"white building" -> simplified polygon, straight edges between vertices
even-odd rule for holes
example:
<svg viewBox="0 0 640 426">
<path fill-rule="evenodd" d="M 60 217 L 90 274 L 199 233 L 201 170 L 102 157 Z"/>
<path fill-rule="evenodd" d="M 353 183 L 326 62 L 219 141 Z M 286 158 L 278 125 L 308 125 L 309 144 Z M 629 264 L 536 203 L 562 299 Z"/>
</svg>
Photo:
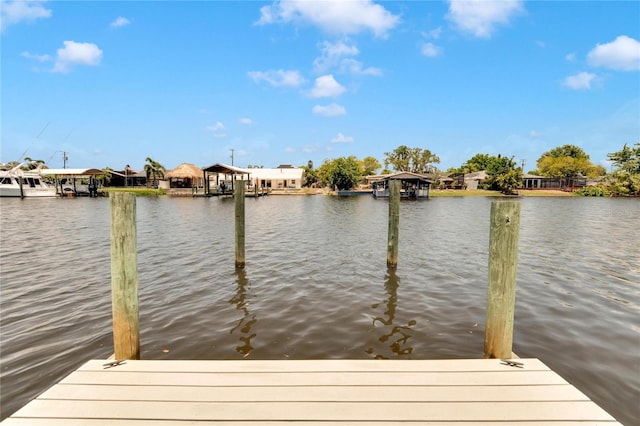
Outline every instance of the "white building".
<svg viewBox="0 0 640 426">
<path fill-rule="evenodd" d="M 304 169 L 291 166 L 292 165 L 281 165 L 276 168 L 256 168 L 246 169 L 250 174 L 251 183 L 260 187 L 276 189 L 299 189 L 302 187 L 304 175 Z"/>
<path fill-rule="evenodd" d="M 206 176 L 205 181 L 209 186 L 204 190 L 208 192 L 220 186 L 221 182 L 225 182 L 225 188 L 230 188 L 233 180 L 245 180 L 249 181 L 249 188 L 256 186 L 261 188 L 278 189 L 301 189 L 304 177 L 304 169 L 291 166 L 292 165 L 281 165 L 276 168 L 241 168 L 224 164 L 218 163 L 202 169 Z"/>
</svg>

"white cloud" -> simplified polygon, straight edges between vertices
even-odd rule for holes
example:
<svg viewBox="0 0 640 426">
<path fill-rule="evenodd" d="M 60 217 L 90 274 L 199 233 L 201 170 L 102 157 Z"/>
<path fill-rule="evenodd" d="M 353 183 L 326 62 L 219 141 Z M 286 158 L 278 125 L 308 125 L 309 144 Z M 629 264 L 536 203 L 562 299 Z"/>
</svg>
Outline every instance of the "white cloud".
<svg viewBox="0 0 640 426">
<path fill-rule="evenodd" d="M 346 89 L 336 81 L 333 75 L 327 75 L 316 78 L 314 86 L 309 93 L 309 96 L 313 98 L 336 97 L 340 95 L 346 91 Z"/>
<path fill-rule="evenodd" d="M 443 31 L 442 27 L 438 27 L 438 28 L 431 30 L 427 32 L 423 32 L 421 33 L 425 38 L 432 39 L 439 39 Z"/>
<path fill-rule="evenodd" d="M 35 60 L 42 63 L 45 62 L 51 61 L 52 59 L 50 55 L 46 54 L 41 55 L 37 54 L 33 54 L 29 52 L 26 51 L 21 53 L 21 56 L 26 58 L 29 59 Z"/>
<path fill-rule="evenodd" d="M 587 57 L 589 65 L 596 67 L 604 67 L 621 71 L 627 71 L 640 70 L 640 42 L 625 35 L 620 35 L 612 42 L 603 44 L 599 44 L 588 53 Z"/>
<path fill-rule="evenodd" d="M 249 125 L 253 124 L 253 123 L 252 119 L 244 117 L 239 119 L 239 123 L 245 125 Z"/>
<path fill-rule="evenodd" d="M 572 53 L 566 55 L 565 58 L 568 62 L 574 62 L 576 61 L 576 57 L 575 53 L 572 52 Z"/>
<path fill-rule="evenodd" d="M 596 79 L 596 75 L 591 73 L 585 72 L 580 72 L 580 73 L 564 78 L 564 85 L 570 89 L 579 90 L 590 90 L 592 82 Z"/>
<path fill-rule="evenodd" d="M 346 115 L 346 109 L 341 105 L 334 103 L 325 106 L 319 105 L 314 106 L 312 110 L 313 114 L 328 117 L 332 117 Z"/>
<path fill-rule="evenodd" d="M 305 80 L 297 70 L 270 70 L 266 71 L 251 71 L 246 74 L 257 83 L 264 81 L 276 87 L 297 87 L 303 84 Z"/>
<path fill-rule="evenodd" d="M 498 1 L 472 0 L 449 0 L 449 11 L 446 17 L 451 21 L 461 30 L 472 34 L 477 37 L 485 38 L 489 38 L 494 31 L 496 26 L 508 24 L 511 19 L 516 15 L 524 11 L 521 0 L 502 0 Z"/>
<path fill-rule="evenodd" d="M 296 149 L 292 147 L 285 147 L 283 152 L 292 153 L 296 152 Z"/>
<path fill-rule="evenodd" d="M 338 133 L 336 137 L 331 140 L 331 143 L 352 143 L 354 142 L 354 138 L 350 136 L 346 136 L 342 133 Z"/>
<path fill-rule="evenodd" d="M 541 137 L 542 135 L 538 132 L 534 130 L 531 130 L 529 133 L 529 137 L 532 139 L 537 139 Z"/>
<path fill-rule="evenodd" d="M 383 7 L 368 0 L 355 0 L 345 1 L 337 0 L 329 1 L 281 0 L 260 9 L 261 18 L 255 23 L 259 25 L 294 22 L 298 23 L 309 23 L 316 26 L 329 33 L 346 35 L 359 33 L 366 30 L 373 32 L 375 36 L 385 37 L 388 31 L 395 27 L 400 21 L 399 16 L 393 15 Z"/>
<path fill-rule="evenodd" d="M 127 18 L 119 16 L 119 17 L 114 20 L 110 25 L 112 27 L 120 27 L 128 25 L 131 23 Z"/>
<path fill-rule="evenodd" d="M 38 19 L 51 17 L 52 13 L 50 9 L 46 9 L 44 6 L 45 1 L 25 0 L 17 0 L 13 1 L 2 1 L 0 9 L 0 30 L 3 32 L 11 25 L 23 22 L 33 22 Z"/>
<path fill-rule="evenodd" d="M 343 57 L 349 57 L 358 55 L 360 50 L 354 45 L 349 45 L 343 41 L 339 41 L 335 43 L 324 41 L 321 48 L 321 56 L 314 60 L 314 71 L 318 73 L 323 73 L 330 69 L 339 65 Z"/>
<path fill-rule="evenodd" d="M 340 71 L 343 73 L 349 73 L 355 75 L 361 75 L 380 76 L 384 75 L 381 69 L 374 67 L 363 68 L 362 62 L 352 59 L 343 59 L 340 65 Z"/>
<path fill-rule="evenodd" d="M 360 53 L 357 47 L 344 41 L 338 41 L 334 43 L 326 41 L 322 43 L 321 52 L 321 56 L 314 60 L 314 72 L 319 73 L 324 73 L 333 68 L 338 68 L 341 73 L 350 73 L 356 75 L 368 75 L 379 76 L 383 74 L 380 69 L 372 67 L 364 68 L 363 63 L 352 58 Z"/>
<path fill-rule="evenodd" d="M 213 133 L 213 137 L 217 139 L 223 138 L 227 138 L 227 134 L 223 132 L 225 128 L 224 124 L 222 122 L 218 121 L 213 125 L 207 126 L 206 125 L 205 130 Z"/>
<path fill-rule="evenodd" d="M 64 41 L 64 47 L 57 50 L 57 55 L 55 64 L 51 72 L 68 73 L 74 65 L 87 65 L 94 66 L 99 65 L 103 55 L 102 51 L 96 44 L 90 43 L 80 43 L 73 41 Z"/>
<path fill-rule="evenodd" d="M 443 51 L 443 49 L 436 45 L 428 42 L 429 43 L 424 43 L 421 49 L 421 53 L 426 56 L 429 57 L 436 57 L 441 55 Z"/>
<path fill-rule="evenodd" d="M 216 132 L 217 132 L 224 129 L 225 127 L 223 123 L 219 121 L 212 126 L 207 126 L 206 129 L 207 131 Z"/>
</svg>

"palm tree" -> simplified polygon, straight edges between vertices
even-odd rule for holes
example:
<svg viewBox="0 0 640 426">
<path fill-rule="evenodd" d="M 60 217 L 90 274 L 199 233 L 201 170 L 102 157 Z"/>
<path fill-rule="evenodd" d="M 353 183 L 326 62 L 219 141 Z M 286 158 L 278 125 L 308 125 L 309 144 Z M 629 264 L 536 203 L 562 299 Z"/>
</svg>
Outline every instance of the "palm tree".
<svg viewBox="0 0 640 426">
<path fill-rule="evenodd" d="M 44 160 L 35 160 L 29 157 L 25 157 L 24 160 L 26 163 L 27 170 L 34 170 L 40 168 L 46 168 Z"/>
<path fill-rule="evenodd" d="M 107 184 L 111 181 L 113 169 L 110 168 L 110 167 L 106 167 L 102 169 L 103 174 L 96 177 L 98 179 L 103 181 L 103 185 Z"/>
<path fill-rule="evenodd" d="M 158 177 L 163 179 L 165 174 L 166 169 L 163 165 L 149 157 L 145 159 L 146 163 L 144 169 L 146 174 L 147 182 L 147 187 L 151 186 L 158 187 L 157 181 Z"/>
</svg>

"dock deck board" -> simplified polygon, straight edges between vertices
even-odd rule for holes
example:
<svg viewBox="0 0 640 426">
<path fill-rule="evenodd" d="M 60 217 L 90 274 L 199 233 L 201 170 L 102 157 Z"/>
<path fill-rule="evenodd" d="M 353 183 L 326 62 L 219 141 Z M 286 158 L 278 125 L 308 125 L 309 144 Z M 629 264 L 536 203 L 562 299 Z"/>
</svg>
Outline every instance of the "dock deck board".
<svg viewBox="0 0 640 426">
<path fill-rule="evenodd" d="M 146 361 L 129 361 L 112 368 L 103 369 L 104 360 L 89 361 L 3 422 L 6 426 L 139 424 L 173 425 L 198 424 L 268 426 L 299 424 L 313 426 L 374 424 L 380 426 L 401 423 L 405 425 L 480 425 L 516 423 L 521 426 L 549 423 L 555 426 L 615 425 L 619 423 L 582 393 L 537 359 L 521 359 L 524 369 L 505 365 L 499 360 L 338 360 Z"/>
</svg>

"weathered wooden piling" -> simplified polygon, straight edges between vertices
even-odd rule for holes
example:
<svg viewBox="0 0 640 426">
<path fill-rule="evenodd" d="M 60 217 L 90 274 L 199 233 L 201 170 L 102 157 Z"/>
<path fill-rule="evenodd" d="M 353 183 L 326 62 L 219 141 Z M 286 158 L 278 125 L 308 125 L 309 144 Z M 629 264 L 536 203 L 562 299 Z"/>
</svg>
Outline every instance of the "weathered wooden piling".
<svg viewBox="0 0 640 426">
<path fill-rule="evenodd" d="M 512 358 L 512 352 L 517 265 L 520 218 L 520 201 L 492 201 L 491 213 L 488 276 L 488 284 L 484 354 L 484 358 Z"/>
<path fill-rule="evenodd" d="M 111 277 L 114 347 L 115 359 L 140 359 L 139 311 L 138 296 L 136 215 L 136 208 L 135 195 L 128 193 L 110 193 L 111 219 Z"/>
<path fill-rule="evenodd" d="M 399 218 L 400 192 L 400 186 L 401 182 L 397 180 L 389 180 L 389 187 L 390 194 L 389 203 L 389 212 L 388 235 L 387 260 L 387 266 L 393 268 L 397 267 L 398 257 Z"/>
<path fill-rule="evenodd" d="M 236 268 L 244 268 L 245 264 L 245 199 L 244 192 L 245 182 L 242 180 L 236 182 L 234 194 L 235 208 L 235 264 Z"/>
</svg>

